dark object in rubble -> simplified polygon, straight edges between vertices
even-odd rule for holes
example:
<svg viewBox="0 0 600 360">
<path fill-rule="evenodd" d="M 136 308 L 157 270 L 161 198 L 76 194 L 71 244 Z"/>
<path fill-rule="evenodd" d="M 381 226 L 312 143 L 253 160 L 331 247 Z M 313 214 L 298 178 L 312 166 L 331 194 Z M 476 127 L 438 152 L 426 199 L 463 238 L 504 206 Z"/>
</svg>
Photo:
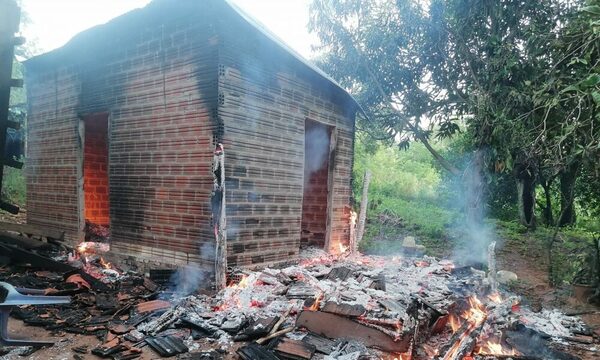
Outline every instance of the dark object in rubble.
<svg viewBox="0 0 600 360">
<path fill-rule="evenodd" d="M 407 351 L 411 342 L 412 338 L 408 332 L 399 337 L 393 337 L 377 329 L 356 322 L 346 317 L 324 312 L 314 311 L 302 311 L 296 321 L 296 326 L 305 328 L 314 333 L 331 338 L 345 338 L 357 340 L 366 346 L 373 347 L 389 352 L 397 352 L 401 353 Z"/>
<path fill-rule="evenodd" d="M 382 273 L 381 273 L 377 275 L 372 284 L 371 283 L 370 288 L 377 290 L 386 291 L 386 279 L 384 274 Z"/>
<path fill-rule="evenodd" d="M 235 334 L 237 333 L 247 325 L 248 321 L 246 317 L 242 315 L 240 315 L 233 318 L 229 318 L 220 326 L 221 330 L 225 331 L 231 334 Z"/>
<path fill-rule="evenodd" d="M 101 310 L 112 310 L 116 309 L 119 305 L 117 298 L 114 295 L 105 293 L 100 293 L 96 295 L 96 307 Z"/>
<path fill-rule="evenodd" d="M 255 343 L 250 343 L 245 346 L 241 347 L 237 350 L 237 354 L 244 360 L 282 360 L 276 356 L 273 352 L 262 346 Z"/>
<path fill-rule="evenodd" d="M 24 357 L 29 357 L 36 352 L 42 348 L 42 346 L 28 346 L 18 353 L 19 356 Z"/>
<path fill-rule="evenodd" d="M 219 354 L 217 351 L 211 350 L 209 351 L 200 352 L 194 353 L 189 353 L 178 356 L 177 360 L 219 360 L 223 359 L 223 355 Z"/>
<path fill-rule="evenodd" d="M 268 318 L 258 318 L 254 320 L 245 328 L 243 332 L 239 333 L 234 339 L 236 341 L 243 341 L 252 340 L 268 335 L 271 331 L 279 319 L 279 317 L 272 317 Z"/>
<path fill-rule="evenodd" d="M 0 252 L 5 256 L 7 256 L 11 259 L 12 263 L 27 264 L 35 268 L 41 268 L 47 270 L 58 271 L 63 272 L 75 270 L 75 268 L 69 265 L 35 253 L 34 252 L 22 249 L 16 246 L 2 244 L 0 247 Z"/>
<path fill-rule="evenodd" d="M 113 354 L 119 353 L 120 352 L 126 350 L 125 346 L 119 343 L 119 339 L 115 338 L 107 343 L 101 345 L 91 350 L 92 354 L 102 357 L 108 357 Z"/>
<path fill-rule="evenodd" d="M 82 354 L 87 354 L 89 351 L 88 346 L 79 346 L 71 348 L 71 350 L 77 353 Z"/>
<path fill-rule="evenodd" d="M 73 354 L 73 359 L 76 360 L 85 360 L 85 357 L 81 356 L 83 355 L 77 354 Z"/>
<path fill-rule="evenodd" d="M 187 352 L 190 351 L 180 338 L 173 336 L 165 336 L 163 337 L 149 337 L 145 339 L 145 342 L 155 351 L 162 357 L 168 357 Z"/>
<path fill-rule="evenodd" d="M 333 281 L 338 280 L 344 281 L 345 280 L 350 276 L 352 271 L 348 268 L 343 266 L 340 267 L 332 268 L 327 277 L 327 279 L 328 279 Z"/>
<path fill-rule="evenodd" d="M 336 347 L 336 341 L 331 340 L 313 333 L 308 333 L 302 340 L 302 341 L 315 347 L 316 351 L 324 354 L 329 355 Z"/>
<path fill-rule="evenodd" d="M 71 268 L 73 269 L 67 272 L 63 276 L 66 281 L 71 275 L 78 275 L 90 285 L 92 289 L 98 292 L 108 292 L 112 289 L 108 285 L 102 282 L 80 269 Z"/>
<path fill-rule="evenodd" d="M 358 317 L 363 315 L 367 312 L 363 305 L 357 304 L 351 305 L 342 303 L 342 304 L 337 303 L 332 301 L 327 301 L 321 309 L 321 311 L 345 316 L 350 317 Z"/>
<path fill-rule="evenodd" d="M 166 286 L 170 284 L 172 278 L 176 271 L 177 270 L 171 269 L 150 269 L 149 272 L 149 276 L 151 280 L 157 284 Z"/>
<path fill-rule="evenodd" d="M 284 337 L 276 338 L 272 343 L 269 344 L 269 349 L 273 350 L 277 356 L 283 359 L 298 360 L 304 360 L 311 359 L 316 351 L 316 347 L 308 343 L 299 340 L 295 340 Z"/>
<path fill-rule="evenodd" d="M 318 290 L 305 283 L 299 282 L 292 285 L 288 290 L 285 296 L 290 299 L 299 299 L 314 298 L 318 295 Z"/>
<path fill-rule="evenodd" d="M 139 358 L 142 354 L 141 350 L 138 349 L 137 351 L 132 350 L 128 350 L 117 353 L 112 355 L 112 359 L 115 360 L 129 360 Z"/>
<path fill-rule="evenodd" d="M 520 323 L 514 325 L 514 330 L 505 331 L 506 338 L 506 342 L 517 350 L 517 351 L 525 356 L 537 356 L 544 359 L 563 360 L 578 360 L 581 358 L 553 349 L 549 346 L 551 339 L 549 335 L 531 329 Z"/>
<path fill-rule="evenodd" d="M 192 320 L 188 318 L 181 318 L 180 320 L 184 326 L 192 327 L 193 328 L 200 332 L 205 334 L 205 337 L 209 337 L 214 338 L 218 337 L 216 334 L 219 329 L 209 324 L 199 321 Z"/>
</svg>

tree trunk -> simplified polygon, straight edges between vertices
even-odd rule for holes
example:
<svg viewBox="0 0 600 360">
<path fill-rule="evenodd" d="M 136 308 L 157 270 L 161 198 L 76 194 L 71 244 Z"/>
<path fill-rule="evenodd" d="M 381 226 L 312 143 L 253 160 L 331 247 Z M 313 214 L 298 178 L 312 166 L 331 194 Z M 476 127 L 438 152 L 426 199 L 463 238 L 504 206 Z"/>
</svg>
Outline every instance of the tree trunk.
<svg viewBox="0 0 600 360">
<path fill-rule="evenodd" d="M 574 205 L 575 193 L 575 184 L 577 175 L 579 168 L 579 162 L 574 162 L 568 166 L 560 175 L 561 210 L 561 215 L 558 221 L 559 225 L 562 226 L 573 225 L 576 220 L 576 214 Z"/>
<path fill-rule="evenodd" d="M 553 226 L 554 222 L 552 208 L 551 191 L 550 193 L 551 184 L 553 179 L 549 179 L 540 183 L 544 191 L 545 199 L 545 205 L 543 211 L 544 223 L 548 226 Z"/>
<path fill-rule="evenodd" d="M 532 176 L 521 176 L 517 178 L 518 201 L 519 217 L 521 224 L 529 228 L 535 228 L 536 223 L 535 214 L 535 178 Z"/>
<path fill-rule="evenodd" d="M 475 229 L 479 228 L 483 225 L 484 213 L 483 202 L 484 190 L 483 167 L 484 165 L 483 150 L 479 149 L 475 152 L 473 160 L 463 175 L 463 186 L 465 187 L 463 192 L 466 197 L 465 211 L 467 216 L 466 220 L 468 226 Z"/>
</svg>

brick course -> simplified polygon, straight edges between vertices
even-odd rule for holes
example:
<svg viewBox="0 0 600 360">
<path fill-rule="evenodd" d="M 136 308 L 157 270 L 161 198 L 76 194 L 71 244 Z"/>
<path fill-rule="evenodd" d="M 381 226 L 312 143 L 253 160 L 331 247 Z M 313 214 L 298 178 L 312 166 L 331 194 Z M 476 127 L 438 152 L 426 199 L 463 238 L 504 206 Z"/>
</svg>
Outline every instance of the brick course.
<svg viewBox="0 0 600 360">
<path fill-rule="evenodd" d="M 354 106 L 349 98 L 328 81 L 316 75 L 231 10 L 224 11 L 222 2 L 180 1 L 176 7 L 152 2 L 147 8 L 126 15 L 77 38 L 63 50 L 43 56 L 26 65 L 29 97 L 29 139 L 27 175 L 28 223 L 66 231 L 68 241 L 76 242 L 82 238 L 84 213 L 92 209 L 80 201 L 82 168 L 80 162 L 81 146 L 78 130 L 80 120 L 92 114 L 105 113 L 109 115 L 108 162 L 111 244 L 113 251 L 123 257 L 134 257 L 147 262 L 176 264 L 195 263 L 210 269 L 213 265 L 211 248 L 214 244 L 210 202 L 213 179 L 211 164 L 215 142 L 223 142 L 225 150 L 228 254 L 229 265 L 247 266 L 289 260 L 299 253 L 304 207 L 307 219 L 326 208 L 327 189 L 321 188 L 327 173 L 320 173 L 307 182 L 322 185 L 313 195 L 317 205 L 304 200 L 305 122 L 309 119 L 336 129 L 338 137 L 330 193 L 332 199 L 331 242 L 347 242 L 349 233 L 348 216 L 343 210 L 349 204 L 354 128 Z M 84 50 L 89 45 L 96 51 Z"/>
</svg>

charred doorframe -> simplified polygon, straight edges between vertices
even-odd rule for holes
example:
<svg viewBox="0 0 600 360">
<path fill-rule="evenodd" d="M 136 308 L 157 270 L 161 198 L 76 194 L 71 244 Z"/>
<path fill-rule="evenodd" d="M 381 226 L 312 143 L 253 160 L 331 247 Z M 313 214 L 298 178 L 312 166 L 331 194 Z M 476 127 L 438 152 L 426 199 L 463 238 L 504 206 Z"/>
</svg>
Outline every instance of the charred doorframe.
<svg viewBox="0 0 600 360">
<path fill-rule="evenodd" d="M 77 159 L 76 174 L 77 178 L 78 230 L 77 238 L 79 242 L 85 241 L 85 228 L 86 224 L 85 205 L 85 195 L 84 184 L 85 180 L 84 171 L 85 149 L 85 123 L 87 118 L 103 115 L 107 117 L 107 135 L 106 139 L 107 145 L 107 169 L 108 185 L 109 199 L 110 197 L 110 150 L 112 133 L 111 130 L 111 122 L 112 117 L 110 111 L 105 112 L 97 112 L 78 115 L 77 132 Z M 112 210 L 109 202 L 109 229 L 112 229 Z"/>
<path fill-rule="evenodd" d="M 321 122 L 315 120 L 307 117 L 305 120 L 305 127 L 304 140 L 306 143 L 307 135 L 306 130 L 308 124 L 313 124 L 327 129 L 329 137 L 328 142 L 328 147 L 326 155 L 327 165 L 326 208 L 325 213 L 326 217 L 325 222 L 325 233 L 323 247 L 327 252 L 335 251 L 334 246 L 331 242 L 333 215 L 334 173 L 336 162 L 337 136 L 338 130 L 336 126 Z M 306 160 L 306 152 L 304 155 L 304 164 L 303 171 L 304 175 L 303 188 L 303 194 L 302 217 L 304 217 L 304 197 L 307 185 L 311 178 L 307 179 L 306 169 L 307 165 Z M 301 223 L 300 231 L 302 235 L 304 229 Z"/>
</svg>

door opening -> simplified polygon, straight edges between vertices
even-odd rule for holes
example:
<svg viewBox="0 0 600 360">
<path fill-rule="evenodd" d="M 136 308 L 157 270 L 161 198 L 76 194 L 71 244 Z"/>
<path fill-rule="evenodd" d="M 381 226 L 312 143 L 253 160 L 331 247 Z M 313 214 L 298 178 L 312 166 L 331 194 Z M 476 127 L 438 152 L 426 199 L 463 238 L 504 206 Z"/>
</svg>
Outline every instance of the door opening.
<svg viewBox="0 0 600 360">
<path fill-rule="evenodd" d="M 322 124 L 318 122 L 307 119 L 305 123 L 305 148 L 304 171 L 304 183 L 301 230 L 301 245 L 306 246 L 312 246 L 325 247 L 327 240 L 328 212 L 329 208 L 328 204 L 331 179 L 330 159 L 331 147 L 331 139 L 333 131 L 333 127 Z"/>
<path fill-rule="evenodd" d="M 85 228 L 85 240 L 90 241 L 103 242 L 109 239 L 110 213 L 108 165 L 108 113 L 88 115 L 83 118 L 84 134 L 83 145 L 83 184 L 84 206 Z"/>
</svg>

